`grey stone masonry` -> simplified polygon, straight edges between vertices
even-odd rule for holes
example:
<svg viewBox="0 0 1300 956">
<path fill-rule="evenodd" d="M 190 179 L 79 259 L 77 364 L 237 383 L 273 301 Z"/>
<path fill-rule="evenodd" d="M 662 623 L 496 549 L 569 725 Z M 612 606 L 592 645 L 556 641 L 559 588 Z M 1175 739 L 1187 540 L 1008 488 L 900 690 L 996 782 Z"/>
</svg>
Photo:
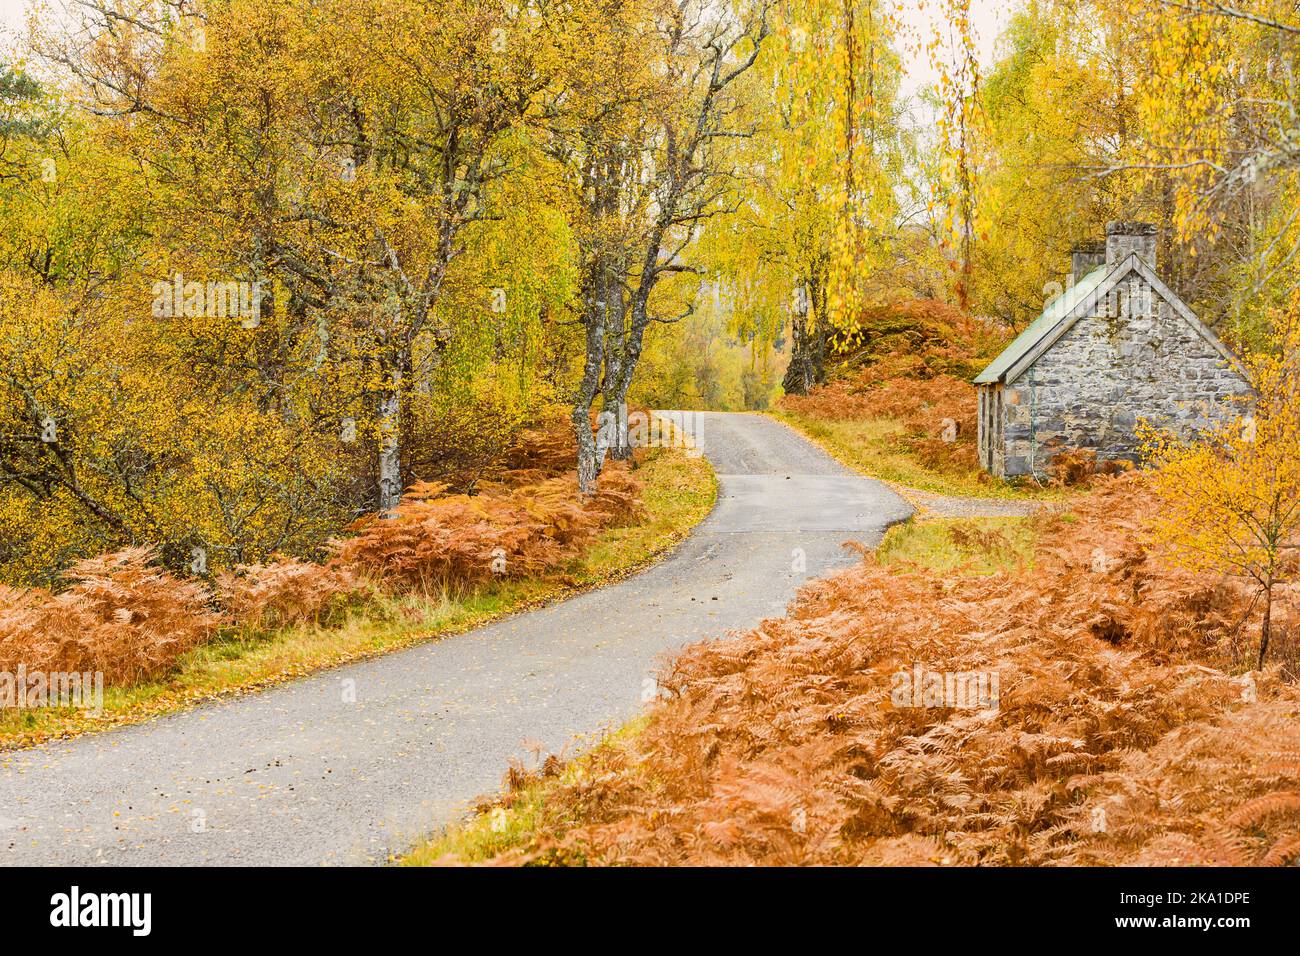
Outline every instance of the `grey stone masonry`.
<svg viewBox="0 0 1300 956">
<path fill-rule="evenodd" d="M 1158 268 L 1157 257 L 1157 228 L 1152 224 L 1139 222 L 1113 221 L 1106 225 L 1105 256 L 1105 264 L 1112 268 L 1118 265 L 1131 253 L 1135 252 L 1154 270 Z"/>
<path fill-rule="evenodd" d="M 1071 269 L 1073 281 L 1077 283 L 1089 273 L 1106 262 L 1106 243 L 1096 241 L 1077 244 L 1071 249 Z"/>
<path fill-rule="evenodd" d="M 1044 474 L 1055 454 L 1067 449 L 1095 449 L 1099 459 L 1138 459 L 1138 422 L 1171 428 L 1185 435 L 1244 413 L 1244 404 L 1236 399 L 1250 394 L 1245 378 L 1206 337 L 1136 271 L 1132 271 L 1108 294 L 1101 298 L 1088 316 L 1082 317 L 1013 382 L 1005 386 L 998 405 L 1005 417 L 998 430 L 1001 448 L 994 448 L 994 470 L 1006 475 Z"/>
</svg>

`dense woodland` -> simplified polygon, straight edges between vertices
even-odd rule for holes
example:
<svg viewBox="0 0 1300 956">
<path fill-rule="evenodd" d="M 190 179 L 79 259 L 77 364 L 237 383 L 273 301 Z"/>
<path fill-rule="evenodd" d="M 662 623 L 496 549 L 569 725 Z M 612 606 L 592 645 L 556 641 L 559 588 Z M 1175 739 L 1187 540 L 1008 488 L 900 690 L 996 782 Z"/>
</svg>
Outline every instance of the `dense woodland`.
<svg viewBox="0 0 1300 956">
<path fill-rule="evenodd" d="M 1098 236 L 1109 218 L 1149 219 L 1162 227 L 1162 273 L 1233 345 L 1267 351 L 1300 279 L 1296 75 L 1300 19 L 1289 0 L 1235 6 L 1138 0 L 1028 0 L 1017 7 L 991 68 L 977 60 L 968 0 L 938 0 L 940 33 L 919 36 L 895 5 L 877 0 L 255 0 L 85 0 L 40 19 L 0 68 L 0 581 L 48 586 L 74 561 L 119 547 L 149 545 L 172 570 L 205 574 L 279 554 L 311 557 L 362 515 L 392 508 L 415 482 L 442 482 L 461 492 L 502 461 L 520 431 L 560 415 L 571 424 L 580 487 L 589 493 L 604 462 L 628 457 L 627 406 L 765 408 L 782 393 L 804 393 L 847 365 L 871 367 L 885 350 L 944 351 L 910 315 L 955 314 L 977 356 L 994 352 L 1059 290 L 1071 245 Z M 940 80 L 917 97 L 900 94 L 905 62 L 931 59 Z"/>
</svg>

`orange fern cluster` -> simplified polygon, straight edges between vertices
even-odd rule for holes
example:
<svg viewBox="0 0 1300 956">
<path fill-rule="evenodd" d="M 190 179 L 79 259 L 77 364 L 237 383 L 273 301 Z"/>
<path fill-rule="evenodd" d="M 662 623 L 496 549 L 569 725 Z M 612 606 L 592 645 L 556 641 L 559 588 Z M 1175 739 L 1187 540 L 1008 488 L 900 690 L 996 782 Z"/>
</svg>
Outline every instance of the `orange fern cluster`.
<svg viewBox="0 0 1300 956">
<path fill-rule="evenodd" d="M 209 592 L 199 584 L 179 579 L 152 564 L 153 553 L 147 548 L 132 548 L 79 562 L 66 574 L 72 585 L 61 593 L 0 587 L 0 671 L 14 672 L 23 664 L 28 671 L 63 672 L 102 671 L 108 683 L 129 684 L 166 672 L 180 655 L 208 640 L 215 633 L 220 619 L 208 606 Z"/>
<path fill-rule="evenodd" d="M 364 581 L 349 569 L 332 564 L 324 565 L 287 558 L 264 564 L 238 566 L 234 571 L 217 574 L 217 595 L 230 620 L 242 626 L 268 627 L 321 622 L 353 600 L 364 597 L 369 590 Z"/>
<path fill-rule="evenodd" d="M 575 468 L 577 445 L 572 422 L 568 416 L 552 415 L 520 433 L 505 455 L 501 471 L 491 482 L 485 483 L 484 490 L 522 487 L 572 475 Z M 648 409 L 638 407 L 629 409 L 629 417 L 641 416 L 647 422 L 651 413 Z M 593 410 L 590 415 L 593 431 L 597 428 L 598 414 Z M 642 453 L 639 449 L 636 456 L 639 461 Z"/>
<path fill-rule="evenodd" d="M 504 467 L 497 480 L 502 485 L 513 487 L 539 483 L 566 475 L 573 470 L 576 459 L 577 446 L 572 424 L 567 418 L 554 417 L 523 431 L 507 452 L 503 463 Z"/>
<path fill-rule="evenodd" d="M 781 399 L 781 407 L 792 414 L 817 421 L 876 421 L 897 423 L 899 433 L 878 438 L 915 457 L 924 467 L 956 475 L 978 475 L 977 432 L 977 394 L 970 380 L 998 348 L 988 329 L 953 307 L 930 299 L 892 301 L 865 309 L 858 317 L 855 329 L 836 337 L 830 381 L 806 396 L 788 395 Z"/>
<path fill-rule="evenodd" d="M 576 781 L 554 785 L 537 838 L 500 862 L 578 862 L 642 864 L 1051 864 L 1205 859 L 1280 862 L 1292 858 L 1300 811 L 1290 795 L 1300 774 L 1294 730 L 1300 695 L 1275 673 L 1236 678 L 1204 661 L 1227 662 L 1232 630 L 1247 608 L 1245 593 L 1227 582 L 1195 578 L 1167 568 L 1141 544 L 1141 518 L 1152 505 L 1137 478 L 1115 479 L 1074 515 L 1042 518 L 1044 542 L 1033 566 L 1009 575 L 936 577 L 868 562 L 806 588 L 790 614 L 734 639 L 695 645 L 676 657 L 660 681 L 669 696 L 653 705 L 647 729 L 629 742 L 597 751 Z M 898 695 L 899 676 L 919 669 L 928 673 L 997 675 L 996 707 L 916 706 L 916 698 Z M 1206 769 L 1203 777 L 1186 769 L 1190 747 Z"/>
<path fill-rule="evenodd" d="M 1085 487 L 1094 483 L 1098 478 L 1115 476 L 1133 470 L 1134 464 L 1126 460 L 1098 460 L 1096 451 L 1091 449 L 1066 448 L 1050 455 L 1050 463 L 1047 470 L 1052 484 L 1059 487 Z"/>
<path fill-rule="evenodd" d="M 856 318 L 856 329 L 840 333 L 833 341 L 833 360 L 842 367 L 860 369 L 863 375 L 878 381 L 900 378 L 927 378 L 944 373 L 968 380 L 1001 348 L 1000 333 L 951 305 L 932 299 L 891 300 L 865 309 Z"/>
<path fill-rule="evenodd" d="M 1160 505 L 1145 489 L 1145 476 L 1133 473 L 1112 479 L 1091 496 L 1040 517 L 1039 573 L 1027 582 L 1029 586 L 1049 587 L 1063 614 L 1090 635 L 1116 645 L 1137 646 L 1161 659 L 1186 658 L 1234 672 L 1252 659 L 1251 644 L 1258 631 L 1251 585 L 1239 578 L 1193 573 L 1173 562 L 1149 540 L 1145 530 Z M 1277 614 L 1285 622 L 1293 611 L 1284 600 Z"/>
<path fill-rule="evenodd" d="M 575 478 L 551 479 L 540 484 L 515 488 L 495 487 L 481 496 L 446 495 L 444 485 L 421 484 L 413 487 L 393 515 L 363 520 L 354 536 L 338 544 L 335 560 L 343 566 L 382 581 L 386 586 L 424 589 L 481 583 L 496 577 L 524 577 L 550 572 L 577 554 L 601 529 L 640 520 L 640 483 L 624 468 L 610 464 L 602 475 L 596 493 L 584 501 L 579 495 Z"/>
<path fill-rule="evenodd" d="M 1281 865 L 1300 861 L 1300 699 L 1292 685 L 1275 689 L 1276 699 L 1240 705 L 1216 719 L 1180 727 L 1148 750 L 1130 752 L 1114 769 L 1075 782 L 1089 791 L 1091 804 L 1105 811 L 1103 828 L 1080 808 L 1063 823 L 1053 851 L 1061 862 L 1083 865 Z M 1240 691 L 1247 692 L 1252 686 L 1243 680 Z"/>
</svg>

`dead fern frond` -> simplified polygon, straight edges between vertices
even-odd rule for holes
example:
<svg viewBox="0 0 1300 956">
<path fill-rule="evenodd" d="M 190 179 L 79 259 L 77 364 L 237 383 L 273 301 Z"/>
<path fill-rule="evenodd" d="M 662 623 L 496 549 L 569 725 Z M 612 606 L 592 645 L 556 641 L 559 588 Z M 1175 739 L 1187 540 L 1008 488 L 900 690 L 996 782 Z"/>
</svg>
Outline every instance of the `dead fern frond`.
<svg viewBox="0 0 1300 956">
<path fill-rule="evenodd" d="M 418 590 L 479 584 L 495 578 L 522 578 L 552 573 L 574 557 L 601 529 L 635 523 L 643 518 L 639 482 L 624 468 L 611 463 L 602 474 L 595 494 L 583 499 L 578 493 L 576 479 L 551 479 L 535 485 L 512 488 L 494 488 L 480 495 L 448 495 L 443 484 L 418 484 L 410 490 L 392 516 L 382 519 L 368 518 L 355 527 L 356 536 L 335 544 L 334 566 L 380 582 L 387 587 Z"/>
<path fill-rule="evenodd" d="M 353 573 L 341 567 L 281 558 L 269 564 L 241 566 L 217 576 L 217 593 L 231 620 L 245 627 L 280 627 L 308 622 L 318 624 L 365 596 L 370 589 Z"/>
<path fill-rule="evenodd" d="M 1275 843 L 1264 855 L 1260 861 L 1260 865 L 1267 866 L 1280 866 L 1289 865 L 1300 856 L 1300 833 L 1294 833 L 1283 838 Z"/>
<path fill-rule="evenodd" d="M 1234 810 L 1225 820 L 1229 825 L 1240 828 L 1255 826 L 1270 816 L 1276 814 L 1300 811 L 1300 792 L 1290 791 L 1280 791 L 1261 796 L 1246 803 Z"/>
</svg>

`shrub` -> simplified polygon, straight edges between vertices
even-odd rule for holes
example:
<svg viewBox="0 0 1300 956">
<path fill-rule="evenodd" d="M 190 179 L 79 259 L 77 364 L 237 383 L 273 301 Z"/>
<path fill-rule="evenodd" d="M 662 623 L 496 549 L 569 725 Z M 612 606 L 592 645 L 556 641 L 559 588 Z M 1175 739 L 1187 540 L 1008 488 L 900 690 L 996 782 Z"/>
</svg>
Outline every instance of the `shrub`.
<svg viewBox="0 0 1300 956">
<path fill-rule="evenodd" d="M 1112 477 L 1132 470 L 1134 466 L 1132 462 L 1125 460 L 1106 460 L 1098 461 L 1095 449 L 1065 449 L 1052 456 L 1049 463 L 1048 472 L 1052 485 L 1058 487 L 1087 487 L 1100 477 Z"/>
<path fill-rule="evenodd" d="M 490 380 L 473 387 L 471 399 L 461 395 L 415 396 L 411 404 L 410 435 L 404 461 L 412 480 L 446 484 L 457 492 L 473 493 L 478 483 L 511 467 L 506 461 L 519 447 L 529 445 L 532 436 L 549 432 L 555 416 L 535 421 L 536 409 L 510 399 L 509 392 Z"/>
<path fill-rule="evenodd" d="M 902 425 L 902 433 L 890 441 L 928 468 L 954 474 L 968 473 L 977 469 L 977 398 L 973 385 L 945 373 L 924 379 L 901 377 L 881 382 L 864 372 L 817 388 L 807 396 L 787 395 L 781 399 L 781 408 L 798 416 L 822 421 L 889 420 Z M 945 428 L 952 429 L 956 434 L 945 436 Z"/>
<path fill-rule="evenodd" d="M 212 638 L 223 621 L 246 627 L 275 627 L 321 621 L 371 591 L 373 580 L 398 590 L 473 585 L 498 577 L 515 578 L 557 571 L 602 529 L 641 521 L 640 484 L 621 463 L 608 463 L 594 496 L 581 498 L 574 477 L 552 478 L 533 484 L 516 483 L 540 472 L 571 470 L 573 440 L 556 424 L 524 437 L 505 457 L 516 469 L 478 495 L 447 495 L 445 484 L 421 483 L 412 488 L 392 519 L 367 518 L 355 525 L 357 537 L 334 543 L 335 559 L 323 565 L 289 558 L 238 567 L 217 575 L 217 598 L 225 609 L 224 616 L 212 610 L 213 594 L 201 584 L 180 580 L 155 565 L 156 551 L 137 547 L 81 561 L 65 575 L 70 585 L 58 595 L 44 589 L 23 590 L 0 585 L 0 670 L 103 671 L 107 683 L 127 685 L 165 674 L 186 651 Z"/>
<path fill-rule="evenodd" d="M 1014 551 L 1013 544 L 1002 531 L 994 528 L 983 528 L 977 523 L 968 521 L 952 525 L 948 530 L 949 536 L 954 546 L 963 551 L 971 551 L 982 554 L 987 557 L 994 558 Z"/>
<path fill-rule="evenodd" d="M 899 378 L 928 378 L 942 373 L 969 380 L 998 350 L 998 334 L 981 322 L 975 321 L 955 307 L 932 299 L 915 299 L 893 302 L 866 308 L 856 318 L 857 330 L 839 335 L 834 343 L 835 362 L 842 367 L 860 369 L 862 375 L 877 383 Z"/>
</svg>

